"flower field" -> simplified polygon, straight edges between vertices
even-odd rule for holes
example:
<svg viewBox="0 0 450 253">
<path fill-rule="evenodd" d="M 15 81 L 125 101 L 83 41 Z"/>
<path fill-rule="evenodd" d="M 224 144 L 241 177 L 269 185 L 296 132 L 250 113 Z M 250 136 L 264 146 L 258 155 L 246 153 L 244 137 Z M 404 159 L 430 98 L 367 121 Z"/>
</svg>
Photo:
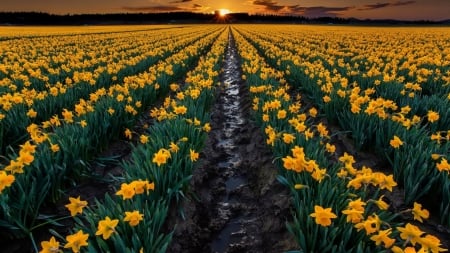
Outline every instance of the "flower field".
<svg viewBox="0 0 450 253">
<path fill-rule="evenodd" d="M 238 51 L 242 83 L 251 103 L 249 114 L 264 136 L 278 174 L 277 179 L 290 194 L 290 216 L 285 223 L 297 246 L 294 252 L 445 252 L 450 245 L 450 89 L 450 29 L 437 27 L 360 27 L 277 25 L 157 25 L 151 26 L 60 27 L 21 27 L 0 32 L 0 221 L 0 242 L 4 244 L 19 239 L 29 241 L 30 248 L 25 252 L 166 252 L 172 243 L 171 210 L 197 194 L 188 187 L 199 162 L 214 155 L 203 149 L 212 129 L 211 116 L 221 113 L 212 109 L 224 87 L 223 72 L 226 51 L 232 46 Z M 96 168 L 100 162 L 107 163 L 109 159 L 101 156 L 120 140 L 131 149 L 126 159 L 113 159 L 121 175 L 103 175 Z M 87 200 L 73 193 L 75 188 L 91 181 L 106 183 L 110 189 L 103 197 Z M 62 204 L 65 213 L 47 211 Z M 65 235 L 55 228 L 68 225 Z"/>
</svg>

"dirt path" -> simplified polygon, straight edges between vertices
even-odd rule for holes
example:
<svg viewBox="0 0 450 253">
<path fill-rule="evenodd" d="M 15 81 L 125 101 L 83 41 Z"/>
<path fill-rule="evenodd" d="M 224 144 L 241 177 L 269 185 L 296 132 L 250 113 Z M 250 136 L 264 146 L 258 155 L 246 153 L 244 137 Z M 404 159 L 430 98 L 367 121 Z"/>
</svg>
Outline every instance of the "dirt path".
<svg viewBox="0 0 450 253">
<path fill-rule="evenodd" d="M 222 85 L 217 95 L 217 100 L 212 112 L 211 131 L 209 135 L 198 166 L 191 182 L 192 196 L 183 204 L 185 219 L 173 218 L 177 214 L 172 214 L 169 223 L 169 227 L 177 223 L 169 252 L 280 252 L 296 249 L 295 241 L 288 232 L 285 225 L 290 216 L 290 193 L 276 180 L 277 170 L 272 163 L 272 154 L 266 145 L 260 129 L 251 121 L 250 108 L 251 103 L 248 92 L 241 77 L 240 63 L 233 37 L 230 35 L 222 76 Z"/>
</svg>

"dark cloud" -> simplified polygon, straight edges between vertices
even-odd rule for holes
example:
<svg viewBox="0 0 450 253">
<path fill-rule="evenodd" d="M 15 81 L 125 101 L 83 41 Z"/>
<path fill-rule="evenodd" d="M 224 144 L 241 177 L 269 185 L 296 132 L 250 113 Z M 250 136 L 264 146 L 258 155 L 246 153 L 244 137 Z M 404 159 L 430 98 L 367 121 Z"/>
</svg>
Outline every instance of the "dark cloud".
<svg viewBox="0 0 450 253">
<path fill-rule="evenodd" d="M 204 7 L 201 5 L 197 4 L 193 4 L 193 8 L 198 9 Z"/>
<path fill-rule="evenodd" d="M 186 11 L 187 9 L 182 8 L 174 6 L 160 5 L 162 6 L 139 6 L 135 7 L 129 6 L 122 7 L 122 9 L 126 11 L 139 12 L 171 12 L 182 11 Z"/>
<path fill-rule="evenodd" d="M 289 9 L 290 14 L 294 14 L 309 17 L 336 17 L 341 15 L 339 12 L 347 11 L 354 8 L 355 7 L 326 7 L 322 6 L 304 7 L 297 5 L 293 5 L 295 6 L 288 6 L 288 11 Z"/>
<path fill-rule="evenodd" d="M 299 15 L 309 17 L 322 17 L 326 16 L 333 17 L 339 16 L 341 14 L 339 12 L 345 11 L 355 8 L 353 7 L 325 7 L 321 6 L 305 7 L 298 5 L 294 5 L 288 6 L 280 5 L 279 3 L 272 0 L 254 0 L 253 5 L 263 6 L 267 12 L 276 12 L 284 14 L 295 15 Z"/>
<path fill-rule="evenodd" d="M 406 1 L 388 2 L 383 3 L 369 4 L 365 5 L 361 8 L 357 9 L 360 10 L 371 10 L 383 8 L 393 6 L 401 6 L 413 4 L 417 1 L 411 0 L 410 1 Z"/>
<path fill-rule="evenodd" d="M 402 1 L 404 2 L 400 1 L 396 2 L 391 5 L 395 6 L 400 6 L 412 4 L 416 3 L 417 2 L 412 0 L 410 1 Z"/>
<path fill-rule="evenodd" d="M 271 0 L 254 0 L 253 3 L 253 5 L 257 5 L 264 6 L 265 10 L 271 12 L 277 12 L 285 8 L 287 6 L 279 5 L 278 3 Z"/>
<path fill-rule="evenodd" d="M 192 0 L 180 0 L 171 2 L 172 3 L 184 3 L 194 1 Z"/>
</svg>

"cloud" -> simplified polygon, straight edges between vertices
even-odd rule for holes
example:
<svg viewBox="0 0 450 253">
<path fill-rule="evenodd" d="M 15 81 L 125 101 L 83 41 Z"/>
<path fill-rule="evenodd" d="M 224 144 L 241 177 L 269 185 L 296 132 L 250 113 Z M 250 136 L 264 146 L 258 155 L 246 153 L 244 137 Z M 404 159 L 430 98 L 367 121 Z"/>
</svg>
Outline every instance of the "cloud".
<svg viewBox="0 0 450 253">
<path fill-rule="evenodd" d="M 180 0 L 171 2 L 172 3 L 185 3 L 193 1 L 194 0 Z"/>
<path fill-rule="evenodd" d="M 361 8 L 357 9 L 360 10 L 372 10 L 377 9 L 394 6 L 401 6 L 408 5 L 416 3 L 416 1 L 412 0 L 408 0 L 410 1 L 406 1 L 388 2 L 383 3 L 369 4 L 365 5 Z"/>
<path fill-rule="evenodd" d="M 252 4 L 257 5 L 264 6 L 264 9 L 268 12 L 275 12 L 283 14 L 296 15 L 300 15 L 308 17 L 325 17 L 323 16 L 335 17 L 340 15 L 339 11 L 340 12 L 346 11 L 355 8 L 353 7 L 327 7 L 321 6 L 305 7 L 298 5 L 293 5 L 289 6 L 281 5 L 279 3 L 272 0 L 253 0 Z"/>
<path fill-rule="evenodd" d="M 253 3 L 253 5 L 257 5 L 264 6 L 265 10 L 271 12 L 278 12 L 286 7 L 287 6 L 279 5 L 278 4 L 278 3 L 271 0 L 255 0 L 251 3 Z"/>
<path fill-rule="evenodd" d="M 304 7 L 297 5 L 293 5 L 295 6 L 288 6 L 288 8 L 290 12 L 290 14 L 303 15 L 301 16 L 312 17 L 336 17 L 341 15 L 340 11 L 341 12 L 347 11 L 352 9 L 355 7 L 326 7 L 322 6 Z"/>
<path fill-rule="evenodd" d="M 159 6 L 138 6 L 134 7 L 130 6 L 125 6 L 121 8 L 126 11 L 139 12 L 170 12 L 183 11 L 187 11 L 187 9 L 182 8 L 174 6 L 161 5 Z"/>
</svg>

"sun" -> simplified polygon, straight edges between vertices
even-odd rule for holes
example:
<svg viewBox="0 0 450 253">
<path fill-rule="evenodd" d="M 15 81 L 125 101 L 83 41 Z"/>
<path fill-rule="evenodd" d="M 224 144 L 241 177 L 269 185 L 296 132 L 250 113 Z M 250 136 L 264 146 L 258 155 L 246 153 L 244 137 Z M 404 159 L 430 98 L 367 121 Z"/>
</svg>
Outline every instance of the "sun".
<svg viewBox="0 0 450 253">
<path fill-rule="evenodd" d="M 231 12 L 227 9 L 219 9 L 219 16 L 224 17 Z"/>
</svg>

